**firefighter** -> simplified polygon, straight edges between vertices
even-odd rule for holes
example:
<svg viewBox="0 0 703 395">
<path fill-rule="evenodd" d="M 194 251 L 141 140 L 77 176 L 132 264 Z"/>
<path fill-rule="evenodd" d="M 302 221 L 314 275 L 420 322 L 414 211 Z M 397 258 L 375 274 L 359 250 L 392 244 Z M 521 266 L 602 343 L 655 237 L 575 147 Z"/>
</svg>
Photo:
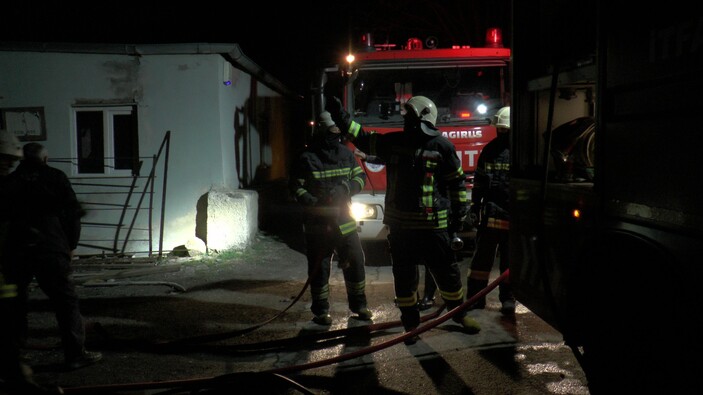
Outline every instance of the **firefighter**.
<svg viewBox="0 0 703 395">
<path fill-rule="evenodd" d="M 31 368 L 22 362 L 20 351 L 20 335 L 13 320 L 17 317 L 16 312 L 17 306 L 17 285 L 7 281 L 5 267 L 7 260 L 5 256 L 6 240 L 9 230 L 8 207 L 5 201 L 7 189 L 4 184 L 7 176 L 17 162 L 22 156 L 22 151 L 20 143 L 15 136 L 5 130 L 0 130 L 0 316 L 2 320 L 0 327 L 0 393 L 6 394 L 60 394 L 64 392 L 59 388 L 45 388 L 34 382 Z"/>
<path fill-rule="evenodd" d="M 55 313 L 60 332 L 66 368 L 76 369 L 95 363 L 102 358 L 102 353 L 86 351 L 85 346 L 85 324 L 79 308 L 79 300 L 71 276 L 72 272 L 71 261 L 80 236 L 82 210 L 67 176 L 61 170 L 48 166 L 48 151 L 39 143 L 32 142 L 24 145 L 23 150 L 24 157 L 14 171 L 7 177 L 6 184 L 10 214 L 10 225 L 14 231 L 8 236 L 9 244 L 7 251 L 8 264 L 6 268 L 7 276 L 17 285 L 20 305 L 17 321 L 20 325 L 19 331 L 25 338 L 27 333 L 27 303 L 30 282 L 34 279 L 55 307 Z"/>
<path fill-rule="evenodd" d="M 464 293 L 460 269 L 450 245 L 449 227 L 458 227 L 468 214 L 468 205 L 464 174 L 454 146 L 448 139 L 442 137 L 435 125 L 437 117 L 437 108 L 431 100 L 423 96 L 413 96 L 404 105 L 404 126 L 402 131 L 380 134 L 363 130 L 361 125 L 351 120 L 338 98 L 326 101 L 336 123 L 343 126 L 342 130 L 357 147 L 368 154 L 378 156 L 386 163 L 387 183 L 385 202 L 384 222 L 389 228 L 388 238 L 391 252 L 396 302 L 400 310 L 402 323 L 406 331 L 414 330 L 420 324 L 420 312 L 418 302 L 419 265 L 424 264 L 428 267 L 438 286 L 438 290 L 448 309 L 453 309 L 463 303 Z M 452 317 L 454 321 L 461 324 L 468 333 L 474 334 L 480 332 L 480 325 L 463 310 L 458 310 Z M 406 344 L 412 344 L 417 341 L 417 337 L 406 339 Z"/>
<path fill-rule="evenodd" d="M 490 273 L 498 252 L 499 255 L 499 268 L 502 273 L 508 269 L 509 253 L 508 249 L 509 227 L 509 177 L 510 157 L 509 142 L 510 120 L 510 106 L 499 109 L 494 118 L 494 123 L 497 129 L 497 137 L 486 145 L 478 158 L 471 198 L 471 217 L 477 226 L 476 245 L 467 280 L 467 298 L 473 296 L 488 285 Z M 501 303 L 501 313 L 505 315 L 513 315 L 515 311 L 515 301 L 508 278 L 499 285 L 499 299 Z M 486 304 L 485 296 L 468 308 L 473 309 L 484 309 Z"/>
<path fill-rule="evenodd" d="M 312 302 L 311 308 L 314 322 L 320 325 L 330 325 L 332 321 L 330 314 L 329 285 L 332 257 L 336 256 L 338 264 L 343 273 L 349 309 L 361 320 L 372 320 L 372 312 L 368 309 L 365 288 L 365 259 L 356 227 L 356 222 L 351 216 L 349 208 L 351 197 L 363 189 L 366 177 L 351 150 L 341 142 L 341 131 L 333 122 L 328 112 L 322 112 L 319 117 L 312 143 L 300 156 L 291 174 L 290 190 L 294 197 L 304 207 L 304 226 L 309 279 Z"/>
</svg>

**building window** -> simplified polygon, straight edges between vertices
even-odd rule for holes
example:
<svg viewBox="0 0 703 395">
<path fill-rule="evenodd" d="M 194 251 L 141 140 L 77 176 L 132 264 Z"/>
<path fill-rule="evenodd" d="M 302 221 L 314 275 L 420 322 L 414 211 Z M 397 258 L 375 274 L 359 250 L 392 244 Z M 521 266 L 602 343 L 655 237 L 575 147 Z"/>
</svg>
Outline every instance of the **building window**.
<svg viewBox="0 0 703 395">
<path fill-rule="evenodd" d="M 139 159 L 137 121 L 136 106 L 121 106 L 119 107 L 88 107 L 74 108 L 76 145 L 77 160 L 76 165 L 78 174 L 120 174 L 136 172 Z"/>
</svg>

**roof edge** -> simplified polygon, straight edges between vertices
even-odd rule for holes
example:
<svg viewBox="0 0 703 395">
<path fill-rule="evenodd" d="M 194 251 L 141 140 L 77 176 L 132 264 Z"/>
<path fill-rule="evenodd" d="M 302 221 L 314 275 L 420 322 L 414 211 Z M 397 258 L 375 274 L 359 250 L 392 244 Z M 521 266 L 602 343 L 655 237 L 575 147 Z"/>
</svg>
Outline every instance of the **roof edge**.
<svg viewBox="0 0 703 395">
<path fill-rule="evenodd" d="M 235 43 L 175 43 L 153 44 L 126 44 L 104 43 L 74 43 L 26 42 L 0 42 L 0 51 L 62 53 L 105 54 L 134 56 L 157 55 L 177 55 L 220 54 L 234 66 L 246 71 L 270 88 L 284 95 L 293 97 L 295 94 L 290 89 L 244 54 L 239 45 Z"/>
</svg>

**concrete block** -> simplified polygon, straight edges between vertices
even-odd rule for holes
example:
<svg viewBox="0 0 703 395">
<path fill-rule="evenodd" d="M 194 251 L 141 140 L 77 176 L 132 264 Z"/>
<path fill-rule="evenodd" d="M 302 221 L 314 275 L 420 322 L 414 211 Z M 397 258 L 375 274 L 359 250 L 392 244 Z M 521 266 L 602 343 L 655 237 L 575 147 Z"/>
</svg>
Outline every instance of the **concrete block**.
<svg viewBox="0 0 703 395">
<path fill-rule="evenodd" d="M 241 250 L 248 246 L 258 232 L 258 192 L 250 190 L 233 190 L 223 187 L 214 187 L 200 198 L 197 205 L 196 224 L 196 236 L 204 241 L 207 246 L 208 250 L 220 251 L 234 249 Z"/>
</svg>

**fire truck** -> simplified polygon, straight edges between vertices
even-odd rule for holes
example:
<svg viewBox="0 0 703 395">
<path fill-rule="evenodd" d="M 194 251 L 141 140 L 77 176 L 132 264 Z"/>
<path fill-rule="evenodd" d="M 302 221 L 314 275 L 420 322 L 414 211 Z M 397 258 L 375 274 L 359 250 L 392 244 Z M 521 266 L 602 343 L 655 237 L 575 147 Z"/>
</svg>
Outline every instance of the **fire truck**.
<svg viewBox="0 0 703 395">
<path fill-rule="evenodd" d="M 513 59 L 511 171 L 510 278 L 518 301 L 560 331 L 585 372 L 591 394 L 703 393 L 701 350 L 703 327 L 701 282 L 703 278 L 703 168 L 700 162 L 703 132 L 698 112 L 703 108 L 703 18 L 699 12 L 687 12 L 690 6 L 682 1 L 667 2 L 654 10 L 633 10 L 626 1 L 591 1 L 541 0 L 533 2 L 513 1 Z"/>
<path fill-rule="evenodd" d="M 410 97 L 420 95 L 430 98 L 438 108 L 437 126 L 444 136 L 454 144 L 467 179 L 467 187 L 470 191 L 472 177 L 478 157 L 483 147 L 497 135 L 491 120 L 496 111 L 509 102 L 509 66 L 512 52 L 503 46 L 502 29 L 491 28 L 486 31 L 486 42 L 483 47 L 455 46 L 448 48 L 437 48 L 437 38 L 430 37 L 426 39 L 410 38 L 402 45 L 384 43 L 376 44 L 371 34 L 364 34 L 359 49 L 335 65 L 322 70 L 313 85 L 312 115 L 323 112 L 326 96 L 338 96 L 353 119 L 367 130 L 379 133 L 402 130 L 403 122 L 404 104 Z M 359 235 L 363 243 L 370 248 L 373 242 L 385 242 L 388 231 L 383 223 L 386 182 L 385 165 L 361 160 L 361 165 L 367 176 L 366 189 L 352 198 L 352 211 L 357 221 Z M 473 234 L 467 225 L 461 236 L 470 240 Z"/>
</svg>

